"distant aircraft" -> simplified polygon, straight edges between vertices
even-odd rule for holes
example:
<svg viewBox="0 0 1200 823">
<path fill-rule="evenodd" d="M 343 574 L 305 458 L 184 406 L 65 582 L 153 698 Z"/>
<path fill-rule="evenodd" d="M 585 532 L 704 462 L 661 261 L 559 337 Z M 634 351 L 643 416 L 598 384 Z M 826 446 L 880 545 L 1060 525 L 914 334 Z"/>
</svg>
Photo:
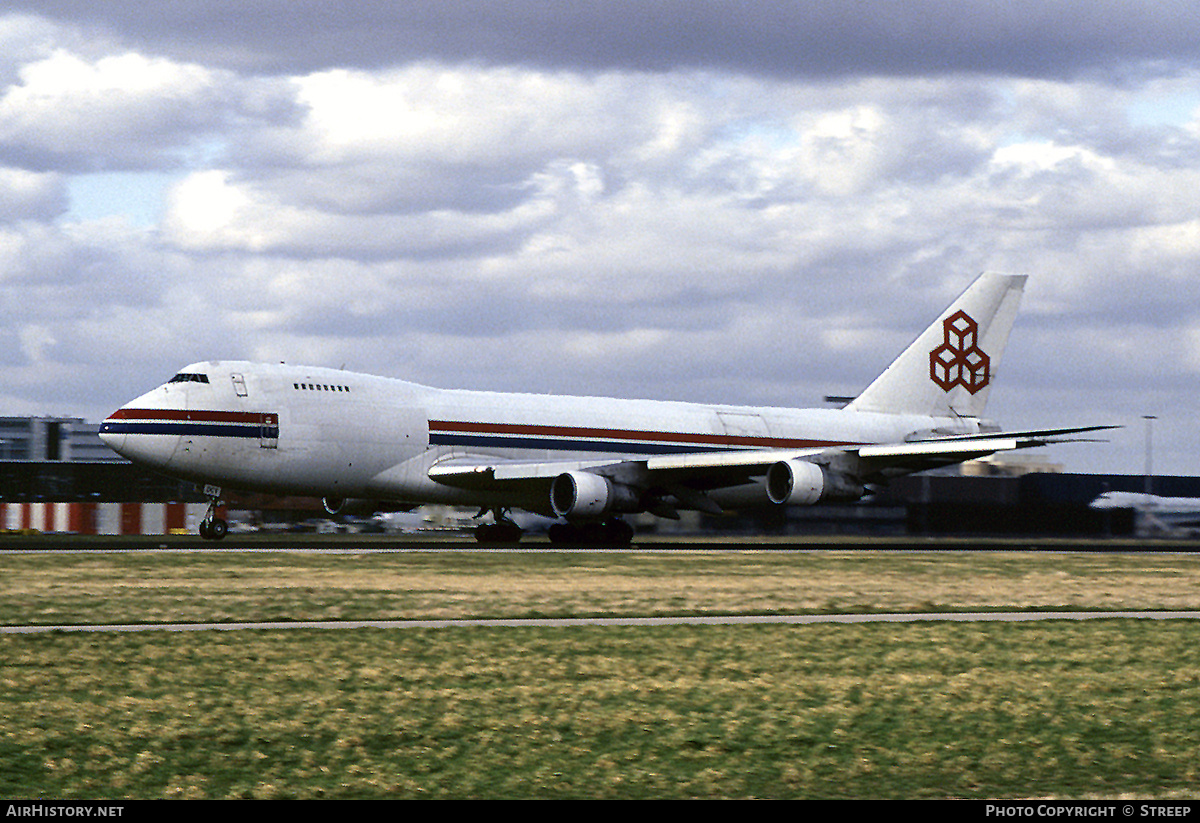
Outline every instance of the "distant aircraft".
<svg viewBox="0 0 1200 823">
<path fill-rule="evenodd" d="M 620 515 L 645 512 L 676 519 L 680 510 L 711 512 L 859 500 L 870 486 L 901 475 L 1006 451 L 1064 441 L 1063 436 L 1113 427 L 1093 426 L 1004 433 L 981 416 L 1018 307 L 1026 277 L 986 273 L 978 278 L 872 384 L 842 408 L 796 409 L 435 389 L 398 380 L 329 369 L 287 365 L 213 361 L 190 364 L 168 381 L 113 413 L 101 426 L 100 437 L 120 455 L 165 473 L 204 484 L 211 505 L 199 528 L 202 537 L 220 539 L 228 527 L 216 514 L 222 487 L 321 497 L 332 514 L 352 500 L 477 506 L 495 519 L 475 530 L 479 542 L 513 542 L 522 534 L 509 513 L 516 510 L 558 519 L 549 532 L 552 542 L 629 543 L 634 532 Z"/>
<path fill-rule="evenodd" d="M 1140 519 L 1139 528 L 1163 532 L 1200 530 L 1200 498 L 1178 497 L 1164 497 L 1146 493 L 1112 491 L 1101 494 L 1088 505 L 1094 510 L 1132 509 Z"/>
</svg>

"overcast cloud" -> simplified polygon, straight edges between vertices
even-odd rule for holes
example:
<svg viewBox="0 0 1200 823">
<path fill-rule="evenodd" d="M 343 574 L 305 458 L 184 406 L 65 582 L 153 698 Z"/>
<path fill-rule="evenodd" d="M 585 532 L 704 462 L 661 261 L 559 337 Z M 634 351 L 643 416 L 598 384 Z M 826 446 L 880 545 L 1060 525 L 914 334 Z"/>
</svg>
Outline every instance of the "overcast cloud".
<svg viewBox="0 0 1200 823">
<path fill-rule="evenodd" d="M 108 2 L 10 2 L 0 22 L 0 414 L 78 415 L 95 421 L 191 361 L 215 358 L 282 360 L 362 370 L 443 386 L 802 406 L 858 391 L 981 270 L 1029 273 L 1025 302 L 988 409 L 1006 428 L 1111 422 L 1128 426 L 1106 445 L 1053 447 L 1044 454 L 1077 471 L 1142 472 L 1146 415 L 1153 415 L 1156 472 L 1200 475 L 1194 432 L 1200 358 L 1200 10 L 1186 2 L 855 2 L 691 1 L 336 3 L 308 0 Z"/>
</svg>

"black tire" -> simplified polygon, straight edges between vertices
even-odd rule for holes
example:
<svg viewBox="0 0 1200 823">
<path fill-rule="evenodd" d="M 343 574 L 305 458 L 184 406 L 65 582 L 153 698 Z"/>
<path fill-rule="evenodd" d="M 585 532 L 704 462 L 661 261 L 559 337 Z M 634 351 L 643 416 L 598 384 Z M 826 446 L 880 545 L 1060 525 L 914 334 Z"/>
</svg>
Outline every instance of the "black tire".
<svg viewBox="0 0 1200 823">
<path fill-rule="evenodd" d="M 635 530 L 625 521 L 619 518 L 605 522 L 602 527 L 602 536 L 606 545 L 621 546 L 631 545 Z"/>
<path fill-rule="evenodd" d="M 521 528 L 510 522 L 504 522 L 497 524 L 481 524 L 475 528 L 474 535 L 477 542 L 483 544 L 515 544 L 519 543 L 523 533 Z"/>
<path fill-rule="evenodd" d="M 206 540 L 220 540 L 224 538 L 228 532 L 228 526 L 227 522 L 219 518 L 201 521 L 198 531 L 201 537 Z"/>
</svg>

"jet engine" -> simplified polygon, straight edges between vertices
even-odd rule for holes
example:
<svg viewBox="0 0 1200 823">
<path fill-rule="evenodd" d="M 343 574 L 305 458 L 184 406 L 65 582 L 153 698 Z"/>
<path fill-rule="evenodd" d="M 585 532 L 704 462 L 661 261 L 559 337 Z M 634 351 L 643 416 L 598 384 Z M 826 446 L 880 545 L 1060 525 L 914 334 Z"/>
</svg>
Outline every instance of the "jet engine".
<svg viewBox="0 0 1200 823">
<path fill-rule="evenodd" d="M 580 471 L 570 471 L 555 477 L 550 490 L 551 507 L 556 516 L 583 519 L 598 518 L 612 512 L 632 512 L 641 510 L 639 496 L 634 489 L 596 474 Z"/>
<path fill-rule="evenodd" d="M 774 503 L 781 505 L 812 505 L 824 500 L 856 500 L 862 497 L 864 490 L 862 483 L 847 475 L 834 473 L 815 463 L 798 460 L 785 460 L 773 464 L 767 472 L 766 481 L 767 496 Z"/>
</svg>

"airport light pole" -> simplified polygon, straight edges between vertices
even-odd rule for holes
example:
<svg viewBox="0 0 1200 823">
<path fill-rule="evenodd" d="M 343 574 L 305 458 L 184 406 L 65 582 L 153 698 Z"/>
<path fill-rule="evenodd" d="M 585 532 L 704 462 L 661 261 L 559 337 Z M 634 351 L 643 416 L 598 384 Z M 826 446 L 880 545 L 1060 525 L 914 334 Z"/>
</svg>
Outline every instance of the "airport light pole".
<svg viewBox="0 0 1200 823">
<path fill-rule="evenodd" d="M 1143 418 L 1146 422 L 1145 451 L 1145 469 L 1144 490 L 1147 495 L 1152 494 L 1152 429 L 1153 421 L 1157 419 L 1154 415 L 1143 415 Z"/>
</svg>

